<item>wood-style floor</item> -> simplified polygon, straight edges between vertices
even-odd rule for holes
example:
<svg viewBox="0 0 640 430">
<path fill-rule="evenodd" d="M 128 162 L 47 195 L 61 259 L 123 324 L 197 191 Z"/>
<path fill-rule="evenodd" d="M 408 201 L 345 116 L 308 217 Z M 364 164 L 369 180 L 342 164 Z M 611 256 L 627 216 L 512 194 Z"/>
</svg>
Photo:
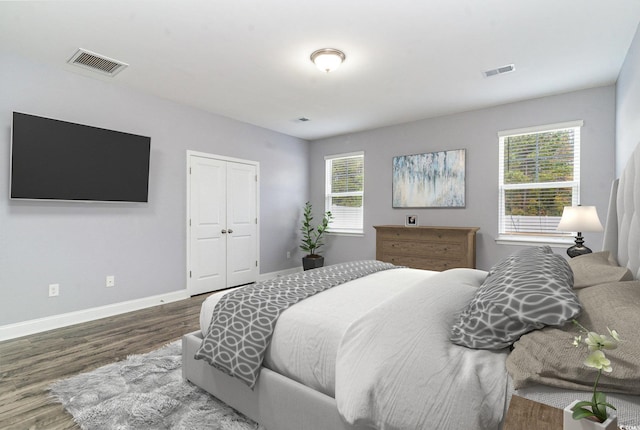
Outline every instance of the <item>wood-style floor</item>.
<svg viewBox="0 0 640 430">
<path fill-rule="evenodd" d="M 199 329 L 199 313 L 201 305 L 207 294 L 184 300 L 129 313 L 32 335 L 0 343 L 0 429 L 18 429 L 22 430 L 45 429 L 49 430 L 66 429 L 80 429 L 69 414 L 57 403 L 51 401 L 47 388 L 52 382 L 126 358 L 130 354 L 145 353 L 179 339 L 182 335 Z"/>
</svg>

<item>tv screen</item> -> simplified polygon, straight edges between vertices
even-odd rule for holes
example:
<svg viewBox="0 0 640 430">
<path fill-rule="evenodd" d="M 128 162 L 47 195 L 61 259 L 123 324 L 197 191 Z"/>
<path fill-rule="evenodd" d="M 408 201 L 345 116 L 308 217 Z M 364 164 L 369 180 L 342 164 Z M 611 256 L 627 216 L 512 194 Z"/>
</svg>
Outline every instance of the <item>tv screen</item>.
<svg viewBox="0 0 640 430">
<path fill-rule="evenodd" d="M 148 192 L 150 137 L 143 136 L 13 112 L 10 193 L 12 199 L 85 201 L 148 202 Z"/>
</svg>

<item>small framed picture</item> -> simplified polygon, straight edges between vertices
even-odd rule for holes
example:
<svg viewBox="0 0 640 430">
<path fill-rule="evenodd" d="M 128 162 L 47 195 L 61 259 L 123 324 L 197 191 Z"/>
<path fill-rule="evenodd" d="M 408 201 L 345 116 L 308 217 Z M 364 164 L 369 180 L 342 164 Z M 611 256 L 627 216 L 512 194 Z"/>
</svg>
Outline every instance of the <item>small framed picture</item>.
<svg viewBox="0 0 640 430">
<path fill-rule="evenodd" d="M 407 215 L 406 218 L 405 222 L 405 226 L 409 227 L 413 227 L 418 226 L 418 219 L 416 215 Z"/>
</svg>

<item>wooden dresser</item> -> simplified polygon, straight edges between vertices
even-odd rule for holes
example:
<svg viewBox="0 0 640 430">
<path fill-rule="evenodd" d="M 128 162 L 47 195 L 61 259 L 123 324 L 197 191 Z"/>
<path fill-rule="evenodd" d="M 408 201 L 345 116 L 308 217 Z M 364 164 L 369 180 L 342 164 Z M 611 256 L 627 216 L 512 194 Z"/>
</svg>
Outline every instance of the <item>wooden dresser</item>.
<svg viewBox="0 0 640 430">
<path fill-rule="evenodd" d="M 382 261 L 413 268 L 442 271 L 448 269 L 460 267 L 467 268 L 475 268 L 476 264 L 476 232 L 480 229 L 476 227 L 410 227 L 388 225 L 384 226 L 373 226 L 376 230 L 376 259 Z"/>
</svg>

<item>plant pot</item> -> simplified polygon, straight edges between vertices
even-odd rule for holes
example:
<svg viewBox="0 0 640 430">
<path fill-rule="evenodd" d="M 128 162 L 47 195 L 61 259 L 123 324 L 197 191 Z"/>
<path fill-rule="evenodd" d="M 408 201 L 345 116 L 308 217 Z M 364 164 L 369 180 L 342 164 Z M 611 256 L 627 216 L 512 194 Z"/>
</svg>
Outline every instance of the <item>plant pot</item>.
<svg viewBox="0 0 640 430">
<path fill-rule="evenodd" d="M 617 430 L 617 416 L 610 413 L 608 419 L 602 423 L 585 418 L 578 420 L 572 418 L 573 411 L 572 410 L 575 404 L 581 400 L 576 400 L 564 409 L 563 414 L 563 430 Z"/>
<path fill-rule="evenodd" d="M 308 270 L 323 267 L 324 263 L 324 257 L 318 255 L 314 255 L 314 256 L 309 255 L 302 258 L 303 266 L 304 271 Z"/>
</svg>

